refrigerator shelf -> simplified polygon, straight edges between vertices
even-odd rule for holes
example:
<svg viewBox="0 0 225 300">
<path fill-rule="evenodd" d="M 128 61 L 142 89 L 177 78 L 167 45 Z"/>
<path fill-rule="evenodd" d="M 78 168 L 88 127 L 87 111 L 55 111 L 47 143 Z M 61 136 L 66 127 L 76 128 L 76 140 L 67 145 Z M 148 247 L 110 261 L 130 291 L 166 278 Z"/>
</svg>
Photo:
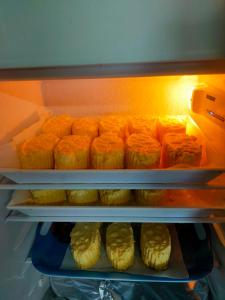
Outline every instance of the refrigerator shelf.
<svg viewBox="0 0 225 300">
<path fill-rule="evenodd" d="M 163 215 L 163 209 L 160 217 L 150 216 L 145 217 L 141 216 L 95 216 L 91 215 L 87 216 L 56 216 L 52 215 L 46 216 L 29 216 L 23 213 L 17 211 L 11 210 L 5 220 L 6 224 L 8 222 L 97 222 L 95 221 L 104 222 L 126 222 L 141 223 L 139 222 L 145 223 L 149 222 L 160 223 L 178 223 L 182 224 L 187 223 L 225 223 L 225 213 L 218 215 L 210 214 L 207 216 L 200 216 L 196 215 L 188 217 L 181 216 L 169 217 Z"/>
<path fill-rule="evenodd" d="M 180 183 L 20 183 L 13 183 L 7 179 L 3 177 L 5 179 L 4 182 L 0 183 L 0 190 L 25 190 L 40 189 L 38 190 L 53 189 L 59 190 L 61 189 L 65 190 L 84 189 L 99 189 L 97 190 L 106 189 L 149 189 L 158 189 L 179 190 L 200 190 L 198 189 L 207 190 L 225 190 L 225 181 L 221 182 L 197 183 L 199 184 L 189 183 L 184 184 Z"/>
<path fill-rule="evenodd" d="M 202 168 L 180 169 L 162 169 L 140 170 L 125 170 L 127 169 L 119 170 L 26 170 L 16 169 L 0 168 L 0 175 L 4 176 L 16 183 L 23 184 L 27 183 L 40 184 L 56 183 L 59 184 L 65 183 L 84 184 L 157 184 L 175 184 L 179 183 L 186 184 L 196 184 L 205 183 L 217 177 L 225 172 L 225 168 Z"/>
<path fill-rule="evenodd" d="M 183 276 L 168 276 L 142 275 L 128 272 L 109 271 L 111 272 L 101 271 L 79 270 L 65 266 L 64 259 L 69 246 L 69 233 L 72 227 L 72 224 L 60 224 L 55 223 L 50 228 L 46 234 L 41 233 L 41 224 L 38 225 L 35 239 L 31 251 L 32 262 L 35 268 L 42 273 L 52 276 L 58 276 L 74 278 L 93 279 L 100 279 L 132 281 L 161 282 L 186 282 L 199 279 L 205 276 L 211 272 L 213 265 L 213 257 L 208 226 L 198 225 L 197 226 L 201 226 L 201 230 L 204 234 L 199 236 L 199 232 L 196 228 L 196 225 L 176 224 L 176 229 L 183 257 L 182 264 L 184 263 L 188 275 Z M 67 232 L 67 228 L 69 228 L 69 232 Z"/>
<path fill-rule="evenodd" d="M 107 221 L 134 222 L 162 221 L 170 223 L 175 221 L 178 222 L 190 222 L 202 220 L 209 222 L 225 221 L 225 191 L 211 190 L 207 191 L 203 190 L 194 191 L 186 190 L 180 190 L 167 192 L 165 197 L 161 200 L 159 202 L 157 206 L 140 206 L 135 200 L 135 194 L 131 194 L 130 203 L 122 206 L 108 206 L 102 205 L 100 201 L 94 204 L 86 205 L 73 205 L 66 201 L 62 204 L 40 205 L 34 204 L 29 191 L 21 191 L 17 190 L 14 191 L 8 204 L 7 209 L 21 213 L 20 219 L 24 214 L 24 220 L 45 220 L 47 219 L 53 221 L 61 220 L 68 221 L 90 221 L 94 219 L 103 222 Z"/>
</svg>

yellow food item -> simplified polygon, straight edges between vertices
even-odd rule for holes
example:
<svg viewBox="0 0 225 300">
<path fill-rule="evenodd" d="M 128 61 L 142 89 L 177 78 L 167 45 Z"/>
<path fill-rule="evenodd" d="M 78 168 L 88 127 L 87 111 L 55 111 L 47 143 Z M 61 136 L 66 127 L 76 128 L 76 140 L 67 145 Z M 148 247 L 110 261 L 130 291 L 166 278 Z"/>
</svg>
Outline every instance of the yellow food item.
<svg viewBox="0 0 225 300">
<path fill-rule="evenodd" d="M 79 135 L 86 135 L 93 139 L 98 136 L 98 123 L 96 120 L 88 118 L 76 118 L 78 119 L 74 119 L 72 127 L 72 134 Z"/>
<path fill-rule="evenodd" d="M 142 259 L 145 265 L 152 268 L 156 270 L 163 270 L 167 268 L 170 257 L 171 251 L 171 239 L 169 231 L 166 225 L 162 224 L 152 223 L 146 223 L 142 224 L 141 231 L 141 249 Z"/>
<path fill-rule="evenodd" d="M 101 223 L 76 223 L 70 235 L 71 239 L 71 244 L 70 242 L 73 257 L 77 265 L 82 269 L 87 269 L 92 267 L 96 264 L 100 257 L 101 247 L 100 224 Z"/>
<path fill-rule="evenodd" d="M 127 134 L 127 122 L 126 118 L 118 116 L 104 116 L 106 117 L 102 117 L 99 122 L 99 134 L 101 135 L 107 133 L 112 133 L 116 135 L 117 135 L 123 139 L 126 138 Z"/>
<path fill-rule="evenodd" d="M 161 146 L 159 142 L 155 139 L 145 134 L 133 134 L 128 137 L 126 145 L 126 167 L 129 169 L 139 169 L 158 168 L 160 163 Z"/>
<path fill-rule="evenodd" d="M 50 133 L 55 135 L 59 137 L 60 138 L 71 134 L 71 128 L 73 120 L 73 118 L 67 115 L 57 115 L 59 116 L 54 116 L 48 119 L 42 126 L 41 131 L 44 133 Z"/>
<path fill-rule="evenodd" d="M 107 255 L 112 264 L 112 266 L 116 269 L 121 270 L 125 270 L 132 266 L 134 261 L 134 241 L 133 232 L 132 228 L 130 224 L 122 223 L 113 223 L 107 227 L 106 238 L 106 249 Z"/>
<path fill-rule="evenodd" d="M 167 133 L 169 134 L 166 134 L 163 141 L 162 150 L 162 166 L 166 168 L 171 167 L 175 165 L 182 164 L 193 166 L 199 166 L 201 161 L 202 153 L 202 146 L 199 144 L 194 136 L 188 136 L 185 134 Z"/>
<path fill-rule="evenodd" d="M 86 169 L 89 167 L 90 147 L 90 139 L 88 136 L 70 135 L 72 136 L 67 136 L 61 139 L 61 140 L 57 145 L 54 151 L 55 163 L 55 168 L 58 169 Z"/>
<path fill-rule="evenodd" d="M 27 141 L 26 141 L 19 147 L 18 152 L 21 168 L 26 169 L 50 169 L 54 168 L 54 157 L 53 152 L 54 148 L 59 141 L 59 139 L 55 136 L 51 134 L 41 134 L 39 135 L 34 137 Z"/>
<path fill-rule="evenodd" d="M 164 199 L 165 198 L 166 190 L 159 190 L 155 189 L 149 190 L 144 189 L 146 190 L 136 190 L 136 197 L 137 203 L 142 204 L 140 205 L 157 206 L 160 202 L 160 201 Z"/>
<path fill-rule="evenodd" d="M 129 134 L 138 133 L 144 133 L 154 138 L 157 138 L 157 134 L 156 119 L 146 116 L 133 116 L 135 117 L 130 117 L 129 122 Z"/>
<path fill-rule="evenodd" d="M 129 202 L 131 197 L 131 191 L 129 190 L 124 190 L 118 189 L 120 190 L 113 189 L 115 190 L 101 190 L 99 191 L 100 195 L 100 199 L 102 203 L 102 204 L 109 205 L 115 205 L 124 204 Z"/>
<path fill-rule="evenodd" d="M 68 190 L 67 193 L 69 203 L 74 204 L 86 204 L 93 203 L 98 201 L 98 191 L 96 190 Z"/>
<path fill-rule="evenodd" d="M 168 117 L 163 117 L 159 118 L 158 123 L 158 139 L 162 144 L 165 134 L 170 133 L 177 133 L 177 134 L 181 133 L 185 134 L 186 130 L 186 121 L 185 117 L 181 116 L 166 116 Z"/>
<path fill-rule="evenodd" d="M 95 169 L 122 169 L 124 166 L 124 144 L 122 139 L 117 136 L 113 134 L 104 134 L 99 137 L 95 138 L 92 144 L 91 151 L 92 167 Z"/>
<path fill-rule="evenodd" d="M 65 202 L 66 198 L 66 192 L 63 190 L 31 190 L 32 197 L 35 203 L 38 204 L 47 204 L 60 203 Z"/>
</svg>

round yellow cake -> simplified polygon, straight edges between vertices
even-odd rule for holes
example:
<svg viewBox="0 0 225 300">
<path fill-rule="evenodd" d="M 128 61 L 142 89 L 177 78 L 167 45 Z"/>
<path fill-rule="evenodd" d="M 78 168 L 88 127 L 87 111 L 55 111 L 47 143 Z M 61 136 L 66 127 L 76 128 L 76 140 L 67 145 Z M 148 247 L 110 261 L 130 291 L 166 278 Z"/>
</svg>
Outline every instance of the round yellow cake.
<svg viewBox="0 0 225 300">
<path fill-rule="evenodd" d="M 70 135 L 72 136 L 67 136 L 61 139 L 61 140 L 57 145 L 54 151 L 55 163 L 55 168 L 58 169 L 86 169 L 89 167 L 90 151 L 90 139 L 88 136 Z"/>
<path fill-rule="evenodd" d="M 202 145 L 198 143 L 195 137 L 186 135 L 186 134 L 169 133 L 164 136 L 162 148 L 162 158 L 161 160 L 162 166 L 166 168 L 181 164 L 193 166 L 199 166 L 201 161 L 202 155 Z"/>
<path fill-rule="evenodd" d="M 74 204 L 86 204 L 93 203 L 98 201 L 98 191 L 96 190 L 67 190 L 67 195 L 69 203 Z"/>
<path fill-rule="evenodd" d="M 132 266 L 134 262 L 134 241 L 133 232 L 132 228 L 130 224 L 122 223 L 113 223 L 107 227 L 106 238 L 106 249 L 107 255 L 112 264 L 112 266 L 116 269 L 121 270 L 125 270 Z"/>
<path fill-rule="evenodd" d="M 71 245 L 72 254 L 76 264 L 82 269 L 88 269 L 92 267 L 96 264 L 100 257 L 101 249 L 100 223 L 76 223 L 76 224 L 71 232 L 70 237 L 71 235 L 71 241 L 70 245 Z"/>
<path fill-rule="evenodd" d="M 45 121 L 41 128 L 41 131 L 44 133 L 50 133 L 55 135 L 61 138 L 63 137 L 71 134 L 71 129 L 73 121 L 73 118 L 67 115 L 57 115 L 59 116 L 54 116 Z"/>
<path fill-rule="evenodd" d="M 113 134 L 104 134 L 99 137 L 95 138 L 92 144 L 91 151 L 92 167 L 95 169 L 123 169 L 124 167 L 124 144 L 122 139 L 117 136 Z"/>
<path fill-rule="evenodd" d="M 119 190 L 113 189 L 115 190 L 110 189 L 112 190 L 99 190 L 100 195 L 100 199 L 103 205 L 119 205 L 124 204 L 129 202 L 131 197 L 131 191 L 129 190 L 125 190 L 117 189 Z"/>
<path fill-rule="evenodd" d="M 72 134 L 79 135 L 86 135 L 90 137 L 91 139 L 91 140 L 98 136 L 98 123 L 95 119 L 85 118 L 76 118 L 78 119 L 74 119 L 72 127 Z"/>
<path fill-rule="evenodd" d="M 62 203 L 66 201 L 66 192 L 63 190 L 32 190 L 30 191 L 33 199 L 36 204 L 47 204 Z"/>
<path fill-rule="evenodd" d="M 156 270 L 163 270 L 167 268 L 170 257 L 171 251 L 171 239 L 169 231 L 165 224 L 155 223 L 146 223 L 142 224 L 141 231 L 141 249 L 142 259 L 145 265 L 152 268 Z"/>
<path fill-rule="evenodd" d="M 55 136 L 51 134 L 41 134 L 39 135 L 34 137 L 27 141 L 26 141 L 19 147 L 18 152 L 21 168 L 26 169 L 50 169 L 54 168 L 54 158 L 53 151 L 56 145 L 59 141 L 59 139 Z"/>
<path fill-rule="evenodd" d="M 158 168 L 160 164 L 161 146 L 159 142 L 155 139 L 145 134 L 133 134 L 128 137 L 126 145 L 126 167 L 129 169 L 139 169 Z"/>
<path fill-rule="evenodd" d="M 117 135 L 123 139 L 126 138 L 127 134 L 127 122 L 126 118 L 118 116 L 105 116 L 107 117 L 102 117 L 99 122 L 99 134 L 101 135 L 107 133 L 113 133 L 116 135 Z"/>
<path fill-rule="evenodd" d="M 134 116 L 129 118 L 128 129 L 129 127 L 129 134 L 138 133 L 144 133 L 154 138 L 157 138 L 157 134 L 156 119 L 146 116 Z"/>
<path fill-rule="evenodd" d="M 151 206 L 155 206 L 159 205 L 160 201 L 164 199 L 166 194 L 166 190 L 151 189 L 149 190 L 143 189 L 145 190 L 136 190 L 136 199 L 138 204 L 143 205 Z"/>
<path fill-rule="evenodd" d="M 176 134 L 181 133 L 185 134 L 186 130 L 186 121 L 185 117 L 181 116 L 168 116 L 164 117 L 160 117 L 158 120 L 157 129 L 158 139 L 162 144 L 165 134 L 170 133 L 174 133 Z"/>
</svg>

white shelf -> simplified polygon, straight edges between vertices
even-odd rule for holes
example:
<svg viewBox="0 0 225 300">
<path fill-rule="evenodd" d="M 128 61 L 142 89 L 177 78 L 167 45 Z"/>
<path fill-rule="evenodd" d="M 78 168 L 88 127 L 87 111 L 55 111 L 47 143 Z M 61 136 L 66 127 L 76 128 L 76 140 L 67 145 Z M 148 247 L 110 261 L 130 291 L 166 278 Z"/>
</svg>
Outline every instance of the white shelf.
<svg viewBox="0 0 225 300">
<path fill-rule="evenodd" d="M 8 215 L 5 221 L 8 222 L 99 222 L 121 222 L 144 223 L 152 222 L 161 223 L 225 223 L 225 212 L 223 216 L 218 216 L 198 217 L 200 216 L 184 217 L 181 216 L 177 217 L 156 217 L 148 216 L 150 217 L 134 216 L 97 216 L 99 217 L 93 216 L 62 216 L 29 216 L 19 212 L 13 211 Z"/>
<path fill-rule="evenodd" d="M 4 169 L 0 168 L 0 174 L 17 183 L 46 183 L 55 183 L 59 184 L 63 183 L 86 184 L 143 184 L 180 183 L 186 184 L 195 183 L 205 183 L 215 178 L 225 172 L 225 168 L 203 168 L 181 169 L 162 169 L 140 170 L 63 170 L 32 170 L 10 169 Z"/>
</svg>

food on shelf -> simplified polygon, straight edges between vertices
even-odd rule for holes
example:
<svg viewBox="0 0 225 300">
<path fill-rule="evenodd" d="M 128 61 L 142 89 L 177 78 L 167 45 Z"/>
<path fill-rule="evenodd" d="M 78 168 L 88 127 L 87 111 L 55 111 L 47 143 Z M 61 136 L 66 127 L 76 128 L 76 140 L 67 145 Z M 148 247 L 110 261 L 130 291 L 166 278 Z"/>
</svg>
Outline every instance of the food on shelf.
<svg viewBox="0 0 225 300">
<path fill-rule="evenodd" d="M 112 133 L 124 139 L 126 138 L 127 134 L 127 121 L 125 117 L 115 116 L 105 116 L 101 118 L 99 122 L 99 134 L 101 135 L 107 133 Z"/>
<path fill-rule="evenodd" d="M 124 167 L 124 143 L 122 139 L 114 134 L 109 133 L 105 134 L 104 134 L 99 137 L 95 138 L 92 144 L 91 151 L 92 167 L 95 169 L 123 169 Z"/>
<path fill-rule="evenodd" d="M 68 202 L 71 204 L 87 204 L 94 203 L 98 201 L 98 191 L 96 190 L 67 190 L 67 192 Z"/>
<path fill-rule="evenodd" d="M 86 169 L 89 167 L 90 145 L 90 139 L 88 136 L 70 135 L 72 136 L 67 136 L 63 137 L 57 145 L 54 151 L 55 163 L 55 168 L 58 169 Z"/>
<path fill-rule="evenodd" d="M 35 204 L 41 204 L 41 205 L 45 204 L 49 204 L 62 203 L 66 201 L 66 192 L 63 190 L 30 190 L 32 197 Z"/>
<path fill-rule="evenodd" d="M 106 116 L 101 118 L 99 122 L 95 119 L 86 117 L 73 119 L 67 115 L 53 116 L 45 122 L 41 129 L 43 133 L 26 141 L 18 148 L 18 152 L 21 168 L 28 169 L 86 169 L 90 168 L 99 169 L 153 169 L 161 167 L 165 168 L 177 165 L 198 166 L 203 162 L 204 157 L 202 147 L 195 137 L 186 135 L 186 120 L 184 116 L 174 116 L 160 117 L 158 121 L 148 116 L 143 115 L 126 118 L 119 116 Z M 155 137 L 157 134 L 159 142 Z M 126 136 L 126 142 L 123 140 Z"/>
<path fill-rule="evenodd" d="M 199 166 L 201 161 L 202 153 L 202 145 L 200 145 L 194 136 L 189 136 L 185 134 L 169 133 L 164 136 L 162 148 L 162 166 L 166 168 L 181 164 L 192 166 Z"/>
<path fill-rule="evenodd" d="M 54 158 L 53 151 L 56 145 L 59 141 L 59 138 L 51 134 L 41 134 L 39 135 L 34 137 L 26 141 L 18 148 L 18 152 L 21 168 L 26 169 L 50 169 L 54 168 Z"/>
<path fill-rule="evenodd" d="M 160 144 L 157 140 L 153 138 L 148 135 L 143 133 L 144 134 L 133 134 L 128 137 L 126 144 L 126 167 L 129 169 L 141 169 L 158 168 L 160 164 L 161 145 Z"/>
<path fill-rule="evenodd" d="M 129 202 L 131 197 L 131 190 L 125 190 L 117 189 L 119 190 L 113 189 L 110 190 L 101 190 L 99 191 L 101 203 L 105 205 L 119 205 L 124 204 Z"/>
<path fill-rule="evenodd" d="M 88 269 L 94 266 L 100 258 L 101 246 L 100 223 L 76 223 L 70 235 L 71 239 L 71 244 L 70 242 L 73 257 L 76 264 L 82 269 Z"/>
<path fill-rule="evenodd" d="M 129 120 L 128 126 L 129 130 L 129 134 L 138 133 L 144 133 L 154 138 L 157 138 L 157 123 L 155 118 L 152 118 L 148 116 L 145 116 L 141 115 L 143 116 L 138 116 L 130 117 Z"/>
<path fill-rule="evenodd" d="M 152 206 L 156 206 L 160 204 L 160 200 L 161 201 L 165 198 L 166 194 L 166 190 L 152 189 L 146 190 L 148 189 L 143 189 L 145 190 L 136 190 L 135 195 L 136 193 L 136 200 L 138 204 L 143 205 Z"/>
<path fill-rule="evenodd" d="M 73 121 L 73 118 L 67 115 L 57 115 L 59 116 L 54 116 L 45 121 L 41 128 L 41 131 L 44 133 L 50 133 L 55 135 L 61 138 L 63 137 L 71 134 L 71 129 Z"/>
<path fill-rule="evenodd" d="M 79 135 L 86 135 L 93 139 L 98 136 L 98 124 L 97 120 L 85 117 L 81 118 L 78 118 L 74 119 L 72 127 L 72 134 Z"/>
<path fill-rule="evenodd" d="M 166 117 L 160 117 L 158 120 L 158 126 L 157 124 L 158 130 L 158 139 L 162 144 L 165 134 L 170 133 L 178 134 L 181 133 L 185 134 L 186 130 L 186 118 L 183 116 L 168 116 Z"/>
<path fill-rule="evenodd" d="M 106 238 L 106 249 L 107 255 L 112 264 L 112 266 L 116 269 L 121 270 L 125 270 L 132 266 L 134 261 L 134 243 L 133 230 L 130 224 L 122 223 L 113 223 L 107 227 Z"/>
<path fill-rule="evenodd" d="M 145 265 L 152 268 L 156 270 L 163 270 L 167 269 L 170 257 L 171 251 L 171 238 L 169 230 L 165 224 L 155 223 L 144 223 L 141 227 L 141 251 L 142 259 Z"/>
</svg>

